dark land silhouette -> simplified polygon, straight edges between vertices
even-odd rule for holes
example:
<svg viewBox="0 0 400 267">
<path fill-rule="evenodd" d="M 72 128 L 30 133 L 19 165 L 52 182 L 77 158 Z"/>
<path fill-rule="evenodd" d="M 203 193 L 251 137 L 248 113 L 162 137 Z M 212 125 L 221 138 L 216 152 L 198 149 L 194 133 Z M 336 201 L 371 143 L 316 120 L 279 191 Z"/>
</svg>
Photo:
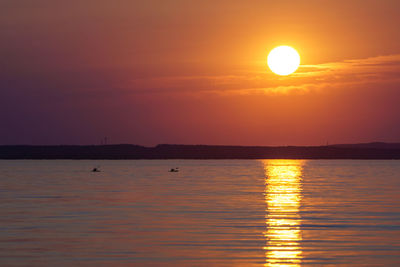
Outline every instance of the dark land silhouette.
<svg viewBox="0 0 400 267">
<path fill-rule="evenodd" d="M 229 146 L 199 145 L 171 145 L 163 144 L 152 147 L 147 147 L 136 145 L 125 144 L 115 145 L 96 145 L 80 146 L 76 145 L 46 146 L 12 145 L 0 146 L 0 159 L 279 159 L 390 159 L 400 159 L 400 143 L 379 143 L 350 144 L 342 144 L 323 146 Z"/>
</svg>

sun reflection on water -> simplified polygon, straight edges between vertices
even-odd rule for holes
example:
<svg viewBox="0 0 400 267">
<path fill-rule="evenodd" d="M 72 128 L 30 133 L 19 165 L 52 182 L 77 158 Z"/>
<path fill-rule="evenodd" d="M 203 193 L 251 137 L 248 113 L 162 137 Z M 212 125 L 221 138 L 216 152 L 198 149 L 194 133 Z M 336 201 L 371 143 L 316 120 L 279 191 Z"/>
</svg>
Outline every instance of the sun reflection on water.
<svg viewBox="0 0 400 267">
<path fill-rule="evenodd" d="M 293 160 L 264 160 L 265 176 L 266 225 L 266 232 L 264 233 L 266 240 L 266 245 L 264 248 L 266 252 L 266 262 L 265 266 L 300 266 L 302 255 L 300 244 L 302 238 L 300 229 L 301 219 L 300 214 L 301 188 L 302 166 L 305 161 Z"/>
</svg>

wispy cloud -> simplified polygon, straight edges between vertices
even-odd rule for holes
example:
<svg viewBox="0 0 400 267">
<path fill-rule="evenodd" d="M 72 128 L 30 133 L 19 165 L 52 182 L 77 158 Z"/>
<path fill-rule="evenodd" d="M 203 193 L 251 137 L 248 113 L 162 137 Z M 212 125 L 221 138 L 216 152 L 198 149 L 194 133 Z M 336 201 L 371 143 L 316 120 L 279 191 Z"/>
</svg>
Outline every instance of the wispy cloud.
<svg viewBox="0 0 400 267">
<path fill-rule="evenodd" d="M 312 65 L 302 65 L 297 72 L 289 76 L 277 76 L 271 73 L 254 69 L 250 71 L 242 71 L 227 75 L 203 75 L 181 76 L 155 77 L 149 77 L 141 79 L 135 79 L 121 86 L 132 88 L 135 92 L 164 93 L 209 94 L 217 94 L 221 95 L 234 94 L 248 95 L 249 94 L 303 94 L 319 90 L 341 88 L 347 85 L 358 85 L 376 83 L 384 84 L 389 83 L 400 83 L 400 55 L 392 55 L 388 56 L 381 56 L 369 58 L 343 61 Z"/>
<path fill-rule="evenodd" d="M 362 82 L 369 82 L 373 80 L 381 80 L 383 79 L 398 80 L 400 72 L 400 55 L 391 55 L 389 56 L 381 56 L 362 59 L 352 60 L 314 65 L 303 65 L 295 75 L 295 76 L 313 78 L 320 80 L 332 81 L 333 82 L 338 80 L 343 81 L 347 81 L 353 83 L 357 81 Z"/>
</svg>

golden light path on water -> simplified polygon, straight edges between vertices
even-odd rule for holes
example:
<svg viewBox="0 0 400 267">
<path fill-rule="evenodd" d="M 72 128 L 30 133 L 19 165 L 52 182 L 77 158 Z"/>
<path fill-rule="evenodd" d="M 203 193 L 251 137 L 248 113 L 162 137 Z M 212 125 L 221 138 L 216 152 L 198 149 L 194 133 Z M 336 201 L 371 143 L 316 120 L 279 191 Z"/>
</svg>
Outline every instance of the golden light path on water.
<svg viewBox="0 0 400 267">
<path fill-rule="evenodd" d="M 266 261 L 265 266 L 300 266 L 302 257 L 302 251 L 300 245 L 302 239 L 300 226 L 301 222 L 301 218 L 299 213 L 300 207 L 302 188 L 301 182 L 302 176 L 302 166 L 305 161 L 293 160 L 264 160 L 265 176 L 266 225 L 266 230 L 264 234 L 266 239 L 266 246 L 264 247 L 266 255 Z"/>
</svg>

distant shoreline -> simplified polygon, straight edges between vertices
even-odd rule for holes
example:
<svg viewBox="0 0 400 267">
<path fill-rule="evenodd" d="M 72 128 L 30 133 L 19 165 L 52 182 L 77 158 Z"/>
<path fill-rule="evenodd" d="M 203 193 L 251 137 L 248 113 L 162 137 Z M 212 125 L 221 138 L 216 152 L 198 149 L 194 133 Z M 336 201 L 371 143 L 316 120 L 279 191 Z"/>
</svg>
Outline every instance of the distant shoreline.
<svg viewBox="0 0 400 267">
<path fill-rule="evenodd" d="M 46 160 L 67 159 L 117 160 L 130 159 L 238 159 L 400 159 L 400 143 L 376 143 L 351 144 L 320 146 L 231 146 L 197 145 L 158 145 L 154 147 L 147 147 L 136 145 L 125 144 L 117 145 L 93 145 L 89 146 L 71 145 L 49 146 L 13 145 L 0 146 L 0 159 L 42 159 Z"/>
</svg>

